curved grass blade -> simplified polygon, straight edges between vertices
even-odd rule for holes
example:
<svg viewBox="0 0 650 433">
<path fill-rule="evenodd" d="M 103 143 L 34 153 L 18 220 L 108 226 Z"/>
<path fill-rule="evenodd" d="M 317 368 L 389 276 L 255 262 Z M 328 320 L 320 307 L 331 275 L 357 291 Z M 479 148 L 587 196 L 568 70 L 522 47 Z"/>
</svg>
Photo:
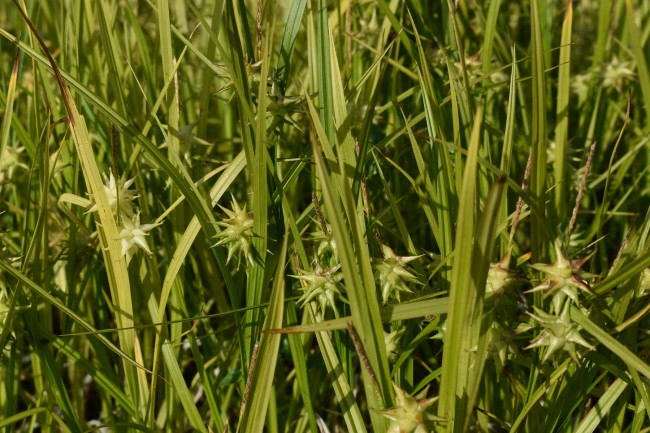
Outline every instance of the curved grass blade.
<svg viewBox="0 0 650 433">
<path fill-rule="evenodd" d="M 546 239 L 544 232 L 541 228 L 545 220 L 546 168 L 547 163 L 546 152 L 547 143 L 546 130 L 546 89 L 544 59 L 544 51 L 542 35 L 542 20 L 540 16 L 539 3 L 533 0 L 530 4 L 532 39 L 531 44 L 532 76 L 531 80 L 532 92 L 532 166 L 530 180 L 530 190 L 540 213 L 531 215 L 531 258 L 533 262 L 540 261 Z"/>
<path fill-rule="evenodd" d="M 558 184 L 555 188 L 555 209 L 556 215 L 561 219 L 565 217 L 567 210 L 567 192 L 569 188 L 568 176 L 566 164 L 568 153 L 569 102 L 570 92 L 571 42 L 572 33 L 573 11 L 572 0 L 568 0 L 563 24 L 560 50 L 557 95 L 557 105 L 556 109 L 557 117 L 557 121 L 555 129 L 555 145 L 556 143 L 554 166 L 555 183 Z"/>
<path fill-rule="evenodd" d="M 78 112 L 72 96 L 45 44 L 35 28 L 21 7 L 17 4 L 24 19 L 39 42 L 56 76 L 68 116 L 68 122 L 84 176 L 90 191 L 97 205 L 97 214 L 100 225 L 98 231 L 111 293 L 114 302 L 117 322 L 119 328 L 133 327 L 133 313 L 130 284 L 125 258 L 121 254 L 121 248 L 119 242 L 119 233 L 109 203 L 94 155 L 84 119 Z M 148 397 L 145 393 L 148 388 L 146 378 L 141 370 L 133 370 L 131 363 L 125 363 L 126 380 L 133 397 L 141 412 L 145 409 L 145 404 Z M 135 341 L 138 336 L 132 331 L 120 331 L 118 335 L 121 347 L 128 357 L 138 358 Z"/>
<path fill-rule="evenodd" d="M 368 246 L 364 239 L 365 227 L 363 220 L 363 210 L 357 210 L 351 188 L 351 183 L 347 174 L 355 171 L 344 164 L 341 158 L 336 158 L 323 128 L 319 121 L 314 107 L 308 95 L 306 96 L 312 119 L 322 145 L 318 148 L 316 141 L 312 142 L 316 167 L 332 228 L 332 232 L 338 247 L 339 257 L 352 313 L 353 324 L 364 346 L 372 369 L 380 385 L 381 399 L 377 397 L 371 379 L 363 369 L 364 382 L 374 430 L 382 433 L 388 426 L 387 420 L 380 416 L 379 411 L 384 408 L 392 406 L 392 388 L 374 279 L 369 256 Z M 327 164 L 321 153 L 321 149 L 325 154 Z M 339 194 L 340 199 L 336 197 L 334 190 Z"/>
<path fill-rule="evenodd" d="M 590 320 L 577 308 L 573 307 L 571 310 L 571 320 L 582 327 L 586 332 L 590 334 L 630 367 L 636 370 L 650 380 L 650 365 L 645 362 L 630 350 L 605 331 Z"/>
<path fill-rule="evenodd" d="M 481 326 L 480 315 L 474 312 L 474 303 L 481 296 L 479 284 L 482 284 L 484 289 L 485 278 L 479 283 L 480 269 L 474 266 L 474 248 L 476 248 L 475 215 L 477 204 L 476 194 L 478 169 L 478 154 L 482 130 L 482 107 L 478 107 L 476 114 L 464 172 L 459 207 L 449 301 L 449 311 L 447 319 L 447 330 L 444 340 L 438 416 L 448 420 L 447 429 L 451 432 L 459 432 L 463 429 L 465 409 L 461 402 L 466 402 L 466 396 L 470 371 L 470 354 L 473 342 L 471 336 L 478 332 Z"/>
<path fill-rule="evenodd" d="M 619 378 L 614 381 L 593 406 L 574 431 L 576 433 L 593 433 L 597 428 L 600 423 L 608 417 L 611 408 L 621 395 L 628 388 L 628 383 Z"/>
<path fill-rule="evenodd" d="M 281 335 L 263 333 L 259 341 L 259 350 L 256 363 L 253 369 L 252 376 L 248 379 L 250 383 L 250 393 L 239 424 L 237 430 L 246 433 L 262 432 L 271 395 L 273 381 L 278 357 Z M 272 329 L 281 326 L 284 314 L 284 300 L 285 280 L 284 273 L 288 244 L 288 233 L 284 239 L 275 275 L 267 314 L 263 329 Z"/>
<path fill-rule="evenodd" d="M 282 73 L 281 86 L 281 90 L 283 93 L 286 87 L 291 68 L 291 59 L 303 16 L 307 4 L 307 0 L 293 0 L 291 7 L 288 13 L 282 40 L 280 47 L 280 51 L 277 63 L 277 69 Z"/>
</svg>

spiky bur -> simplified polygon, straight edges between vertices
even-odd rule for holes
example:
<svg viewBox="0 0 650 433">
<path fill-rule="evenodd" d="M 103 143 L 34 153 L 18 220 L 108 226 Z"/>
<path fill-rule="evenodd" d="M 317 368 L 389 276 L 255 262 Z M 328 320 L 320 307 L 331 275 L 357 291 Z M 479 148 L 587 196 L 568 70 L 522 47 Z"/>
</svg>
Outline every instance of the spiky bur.
<svg viewBox="0 0 650 433">
<path fill-rule="evenodd" d="M 120 230 L 121 250 L 121 254 L 125 257 L 128 265 L 138 248 L 142 249 L 146 254 L 151 255 L 153 254 L 148 245 L 146 238 L 151 230 L 162 223 L 147 224 L 141 225 L 140 222 L 140 215 L 139 213 L 130 218 L 122 218 L 122 225 L 118 229 Z"/>
<path fill-rule="evenodd" d="M 513 288 L 521 279 L 517 274 L 510 269 L 511 253 L 509 249 L 504 257 L 499 261 L 495 263 L 491 263 L 488 272 L 485 293 L 486 299 L 491 299 L 498 300 L 508 290 Z"/>
<path fill-rule="evenodd" d="M 318 221 L 319 230 L 312 233 L 312 238 L 315 249 L 315 262 L 318 263 L 325 264 L 325 266 L 333 267 L 339 264 L 337 246 L 332 234 L 331 228 L 329 224 L 327 224 L 318 199 L 315 193 L 312 193 L 312 201 Z"/>
<path fill-rule="evenodd" d="M 634 80 L 635 75 L 630 62 L 620 62 L 616 56 L 614 56 L 609 64 L 607 64 L 603 72 L 602 81 L 603 87 L 610 87 L 614 88 L 621 93 L 625 81 Z"/>
<path fill-rule="evenodd" d="M 109 201 L 109 205 L 113 215 L 118 216 L 118 212 L 121 217 L 128 219 L 133 217 L 135 213 L 132 201 L 138 196 L 135 191 L 130 189 L 135 180 L 135 177 L 126 181 L 120 178 L 119 180 L 115 178 L 114 174 L 111 171 L 108 177 L 103 173 L 104 181 L 104 188 Z M 86 212 L 97 212 L 97 205 L 93 200 L 92 207 Z"/>
<path fill-rule="evenodd" d="M 638 297 L 640 298 L 644 296 L 649 293 L 650 293 L 650 268 L 646 268 L 642 273 L 640 279 L 638 291 Z"/>
<path fill-rule="evenodd" d="M 251 247 L 251 243 L 253 235 L 253 223 L 252 212 L 247 212 L 245 204 L 242 209 L 232 195 L 231 198 L 231 209 L 224 208 L 220 204 L 220 207 L 226 214 L 228 218 L 216 223 L 224 229 L 216 237 L 220 239 L 214 246 L 228 245 L 228 249 L 227 264 L 236 253 L 243 253 L 246 262 L 253 265 L 254 261 Z"/>
<path fill-rule="evenodd" d="M 503 369 L 508 358 L 508 354 L 517 352 L 516 346 L 513 343 L 513 333 L 506 329 L 497 321 L 493 321 L 488 331 L 488 341 L 487 348 L 488 356 L 493 360 L 497 372 L 501 372 Z"/>
<path fill-rule="evenodd" d="M 544 273 L 544 278 L 539 285 L 531 289 L 527 293 L 542 291 L 544 297 L 552 296 L 553 311 L 559 312 L 566 298 L 570 298 L 577 305 L 579 304 L 578 295 L 578 290 L 582 290 L 586 293 L 592 293 L 585 279 L 594 276 L 581 270 L 581 268 L 591 255 L 578 259 L 570 260 L 562 250 L 559 243 L 555 242 L 556 260 L 555 264 L 534 264 L 529 266 L 534 269 Z"/>
<path fill-rule="evenodd" d="M 335 266 L 339 263 L 337 247 L 336 243 L 332 236 L 329 224 L 325 224 L 325 229 L 320 229 L 311 233 L 312 240 L 315 248 L 315 260 L 328 266 Z"/>
<path fill-rule="evenodd" d="M 407 283 L 422 284 L 413 273 L 408 270 L 407 264 L 421 256 L 397 256 L 390 247 L 382 244 L 381 247 L 383 258 L 375 261 L 375 279 L 379 282 L 382 298 L 382 303 L 386 304 L 390 298 L 395 298 L 399 303 L 400 299 L 400 292 L 412 293 L 412 290 L 408 287 Z"/>
<path fill-rule="evenodd" d="M 383 410 L 382 415 L 391 421 L 389 426 L 388 433 L 427 433 L 431 431 L 433 422 L 443 422 L 443 419 L 426 412 L 435 402 L 438 398 L 425 398 L 428 388 L 426 388 L 415 396 L 410 395 L 394 383 L 392 384 L 395 391 L 395 406 L 389 409 Z"/>
<path fill-rule="evenodd" d="M 308 272 L 294 277 L 305 282 L 301 289 L 303 293 L 298 301 L 302 308 L 308 303 L 312 301 L 317 301 L 319 309 L 321 315 L 324 316 L 328 307 L 332 309 L 336 317 L 338 317 L 338 311 L 336 305 L 338 299 L 346 301 L 342 294 L 343 288 L 341 284 L 344 275 L 340 272 L 340 265 L 330 268 L 323 269 L 320 264 L 316 264 L 313 272 Z"/>
<path fill-rule="evenodd" d="M 580 335 L 580 329 L 578 325 L 572 322 L 570 317 L 571 301 L 567 300 L 564 305 L 562 312 L 558 315 L 549 314 L 539 309 L 535 308 L 535 314 L 529 313 L 530 315 L 543 329 L 540 334 L 526 349 L 546 346 L 547 348 L 542 359 L 542 363 L 548 361 L 554 353 L 561 349 L 569 353 L 572 359 L 578 362 L 579 358 L 576 349 L 576 344 L 591 350 L 595 349 Z"/>
<path fill-rule="evenodd" d="M 399 326 L 394 328 L 391 332 L 384 331 L 384 338 L 388 360 L 389 362 L 394 363 L 398 358 L 402 351 L 401 343 L 401 339 L 406 329 L 402 326 Z"/>
<path fill-rule="evenodd" d="M 9 307 L 8 296 L 4 290 L 0 289 L 0 335 L 4 330 L 4 329 L 9 311 Z"/>
<path fill-rule="evenodd" d="M 2 185 L 12 180 L 15 170 L 19 168 L 26 170 L 29 168 L 25 163 L 21 162 L 20 156 L 24 152 L 25 148 L 23 147 L 18 147 L 4 146 L 0 156 L 0 190 Z"/>
</svg>

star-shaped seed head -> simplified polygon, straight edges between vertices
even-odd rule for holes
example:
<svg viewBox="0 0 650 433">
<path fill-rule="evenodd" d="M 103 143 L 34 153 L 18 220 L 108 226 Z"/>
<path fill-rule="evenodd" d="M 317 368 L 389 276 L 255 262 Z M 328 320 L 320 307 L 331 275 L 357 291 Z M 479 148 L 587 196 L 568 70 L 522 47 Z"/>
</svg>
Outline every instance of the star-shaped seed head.
<svg viewBox="0 0 650 433">
<path fill-rule="evenodd" d="M 490 298 L 499 299 L 508 289 L 512 288 L 521 279 L 510 269 L 511 253 L 509 249 L 501 260 L 495 263 L 491 263 L 488 271 L 488 275 L 486 283 L 485 294 L 486 298 Z"/>
<path fill-rule="evenodd" d="M 594 276 L 580 269 L 591 256 L 591 255 L 575 260 L 570 260 L 561 249 L 560 244 L 556 242 L 555 247 L 557 260 L 555 264 L 534 264 L 529 266 L 544 273 L 544 278 L 540 284 L 527 292 L 528 293 L 542 291 L 545 298 L 550 295 L 553 295 L 552 303 L 555 312 L 559 312 L 567 297 L 571 299 L 575 304 L 578 304 L 578 289 L 588 293 L 592 293 L 585 279 Z"/>
<path fill-rule="evenodd" d="M 227 264 L 236 253 L 241 252 L 244 256 L 247 263 L 254 264 L 251 243 L 253 235 L 253 222 L 252 213 L 246 212 L 246 205 L 242 209 L 232 195 L 231 198 L 231 210 L 220 206 L 226 214 L 228 218 L 216 223 L 224 228 L 217 236 L 220 240 L 215 244 L 218 246 L 228 244 L 228 249 Z"/>
<path fill-rule="evenodd" d="M 394 363 L 402 351 L 401 344 L 401 339 L 405 331 L 405 327 L 399 327 L 390 332 L 384 331 L 384 338 L 386 349 L 387 355 L 389 362 Z"/>
<path fill-rule="evenodd" d="M 570 314 L 571 302 L 567 300 L 561 313 L 559 316 L 552 315 L 536 308 L 535 309 L 536 314 L 529 314 L 537 323 L 543 327 L 543 331 L 526 349 L 545 346 L 548 347 L 541 362 L 546 362 L 554 353 L 561 349 L 569 353 L 569 354 L 577 363 L 579 360 L 576 350 L 576 344 L 584 347 L 590 350 L 594 349 L 580 334 L 578 325 L 573 322 L 570 318 Z"/>
<path fill-rule="evenodd" d="M 138 197 L 135 191 L 129 189 L 135 181 L 135 177 L 126 181 L 122 179 L 117 180 L 111 171 L 108 177 L 103 173 L 104 181 L 104 188 L 109 201 L 109 205 L 113 215 L 117 216 L 119 210 L 120 216 L 126 219 L 132 218 L 134 214 L 133 200 Z M 93 206 L 86 212 L 97 212 L 97 204 L 93 201 Z"/>
<path fill-rule="evenodd" d="M 129 263 L 138 248 L 144 250 L 146 254 L 151 255 L 153 254 L 148 245 L 146 238 L 151 230 L 162 223 L 147 224 L 141 225 L 140 222 L 140 214 L 136 214 L 131 218 L 122 218 L 122 226 L 117 228 L 120 230 L 121 250 L 121 254 L 126 257 L 127 263 Z"/>
<path fill-rule="evenodd" d="M 379 282 L 382 298 L 382 303 L 386 304 L 391 296 L 400 302 L 400 292 L 405 292 L 412 293 L 412 290 L 408 287 L 407 283 L 422 284 L 415 275 L 408 270 L 407 264 L 421 256 L 397 256 L 392 249 L 385 245 L 381 245 L 383 258 L 375 261 L 375 279 Z"/>
<path fill-rule="evenodd" d="M 493 321 L 488 332 L 488 339 L 487 352 L 494 362 L 497 372 L 501 372 L 503 369 L 507 360 L 508 353 L 516 353 L 516 347 L 513 343 L 513 333 L 507 330 L 497 321 Z"/>
<path fill-rule="evenodd" d="M 303 294 L 297 302 L 302 306 L 313 300 L 317 300 L 319 305 L 320 313 L 324 316 L 328 307 L 331 307 L 337 317 L 338 313 L 335 303 L 337 299 L 345 300 L 341 294 L 342 290 L 341 282 L 343 279 L 343 275 L 340 271 L 340 265 L 330 268 L 324 269 L 317 263 L 313 272 L 306 273 L 294 277 L 305 282 L 302 288 Z"/>
<path fill-rule="evenodd" d="M 337 246 L 332 234 L 331 227 L 329 224 L 324 224 L 323 228 L 321 228 L 311 233 L 311 237 L 314 243 L 316 250 L 316 259 L 319 263 L 323 263 L 330 266 L 334 266 L 339 263 Z"/>
<path fill-rule="evenodd" d="M 644 296 L 648 293 L 650 293 L 650 268 L 646 268 L 642 273 L 640 279 L 638 292 L 638 296 L 639 298 Z"/>
<path fill-rule="evenodd" d="M 431 431 L 431 423 L 435 421 L 440 422 L 445 421 L 442 419 L 426 412 L 435 402 L 438 398 L 425 398 L 428 389 L 426 388 L 415 396 L 411 396 L 398 386 L 393 383 L 396 398 L 394 407 L 381 411 L 382 415 L 391 421 L 389 426 L 388 433 L 427 433 Z"/>
</svg>

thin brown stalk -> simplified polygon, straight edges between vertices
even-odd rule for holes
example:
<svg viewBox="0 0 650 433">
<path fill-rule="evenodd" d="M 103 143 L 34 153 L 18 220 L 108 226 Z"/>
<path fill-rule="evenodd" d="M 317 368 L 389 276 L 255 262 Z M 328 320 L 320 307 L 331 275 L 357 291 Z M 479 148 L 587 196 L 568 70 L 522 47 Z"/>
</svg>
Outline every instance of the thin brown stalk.
<svg viewBox="0 0 650 433">
<path fill-rule="evenodd" d="M 574 207 L 572 215 L 568 228 L 566 236 L 566 240 L 568 241 L 575 225 L 581 201 L 583 197 L 593 157 L 595 150 L 596 143 L 594 142 L 590 147 L 589 155 L 588 155 L 583 175 L 578 193 Z"/>
<path fill-rule="evenodd" d="M 325 221 L 319 202 L 317 197 L 315 193 L 312 192 L 312 199 L 317 217 L 318 217 L 321 228 L 325 236 L 329 236 L 330 233 Z"/>
<path fill-rule="evenodd" d="M 510 238 L 513 239 L 519 222 L 520 217 L 524 202 L 522 197 L 520 196 L 518 200 L 515 213 L 513 217 L 513 221 Z M 522 182 L 522 191 L 526 191 L 527 189 L 531 171 L 532 167 L 532 147 L 528 157 L 524 178 Z"/>
<path fill-rule="evenodd" d="M 377 380 L 373 370 L 366 355 L 365 350 L 351 322 L 346 322 L 347 328 L 353 343 L 356 349 L 360 359 L 367 373 L 371 380 L 375 393 L 379 396 L 381 396 L 381 391 Z"/>
<path fill-rule="evenodd" d="M 257 45 L 258 59 L 262 60 L 262 0 L 258 0 L 257 3 Z"/>
<path fill-rule="evenodd" d="M 257 341 L 254 346 L 251 358 L 251 362 L 249 368 L 243 396 L 240 411 L 240 419 L 243 414 L 245 409 L 249 394 L 250 390 L 250 386 L 253 373 L 257 360 L 259 345 L 259 341 Z"/>
</svg>

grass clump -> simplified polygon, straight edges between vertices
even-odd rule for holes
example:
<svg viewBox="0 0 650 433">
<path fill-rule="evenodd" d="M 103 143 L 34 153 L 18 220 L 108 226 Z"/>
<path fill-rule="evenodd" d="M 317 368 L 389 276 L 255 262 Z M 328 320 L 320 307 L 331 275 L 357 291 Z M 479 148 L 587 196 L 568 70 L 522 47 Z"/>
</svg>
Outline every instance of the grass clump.
<svg viewBox="0 0 650 433">
<path fill-rule="evenodd" d="M 649 8 L 641 1 L 492 2 L 343 1 L 45 2 L 16 0 L 0 10 L 0 303 L 0 431 L 322 432 L 642 432 L 650 430 L 648 341 L 650 276 L 648 139 L 650 83 L 646 58 Z"/>
</svg>

